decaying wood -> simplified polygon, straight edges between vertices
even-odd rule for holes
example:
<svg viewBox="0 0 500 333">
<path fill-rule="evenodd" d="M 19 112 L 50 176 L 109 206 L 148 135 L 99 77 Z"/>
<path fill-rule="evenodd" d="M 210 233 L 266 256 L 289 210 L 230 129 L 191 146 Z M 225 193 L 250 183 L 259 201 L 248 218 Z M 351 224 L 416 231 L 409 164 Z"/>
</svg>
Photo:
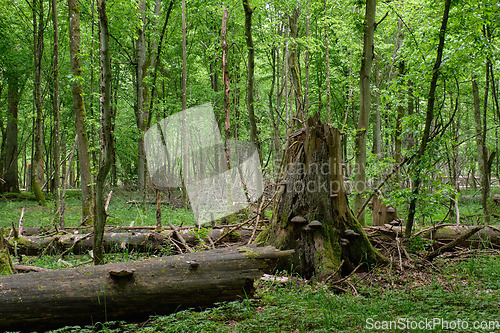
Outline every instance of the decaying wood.
<svg viewBox="0 0 500 333">
<path fill-rule="evenodd" d="M 257 236 L 257 240 L 281 249 L 296 249 L 295 253 L 278 264 L 280 269 L 292 270 L 307 278 L 313 276 L 320 278 L 326 278 L 338 270 L 342 261 L 342 273 L 347 274 L 362 263 L 388 262 L 371 244 L 361 226 L 350 209 L 343 182 L 341 139 L 340 132 L 327 124 L 322 124 L 317 115 L 308 119 L 307 124 L 297 136 L 291 137 L 289 147 L 284 155 L 282 163 L 285 167 L 284 177 L 279 183 L 279 188 L 274 202 L 273 217 L 269 226 Z"/>
<path fill-rule="evenodd" d="M 207 306 L 216 302 L 234 300 L 251 296 L 253 291 L 253 281 L 272 268 L 277 259 L 289 255 L 291 251 L 279 251 L 272 247 L 262 247 L 250 246 L 238 247 L 237 246 L 189 254 L 165 257 L 154 260 L 147 260 L 33 273 L 4 276 L 0 277 L 0 328 L 5 329 L 25 330 L 30 329 L 41 329 L 66 325 L 87 324 L 104 320 L 141 318 L 150 314 L 169 313 L 183 308 Z"/>
<path fill-rule="evenodd" d="M 468 239 L 479 231 L 485 227 L 483 226 L 473 226 L 475 227 L 471 228 L 465 232 L 457 238 L 451 242 L 442 246 L 435 250 L 427 254 L 427 255 L 423 258 L 429 261 L 433 260 L 436 257 L 442 253 L 448 250 L 453 248 L 455 246 L 460 244 L 464 241 Z"/>
<path fill-rule="evenodd" d="M 449 224 L 445 224 L 421 229 L 422 230 L 415 229 L 416 232 L 413 237 L 419 236 L 426 239 L 431 240 L 439 244 L 447 244 L 458 239 L 459 241 L 452 246 L 473 247 L 477 247 L 480 245 L 484 247 L 500 248 L 500 226 L 496 225 L 482 226 L 477 232 L 473 233 L 468 237 L 464 239 L 460 239 L 461 236 L 476 228 L 478 226 Z M 395 226 L 386 224 L 385 226 L 377 226 L 363 227 L 370 237 L 378 237 L 383 236 L 394 239 L 398 235 L 404 234 L 405 230 L 405 226 Z"/>
<path fill-rule="evenodd" d="M 373 195 L 372 200 L 372 226 L 382 226 L 391 223 L 397 219 L 397 212 L 394 207 L 385 205 L 382 199 L 380 199 L 377 195 Z"/>
<path fill-rule="evenodd" d="M 247 242 L 251 235 L 252 231 L 245 229 L 235 230 L 228 234 L 224 229 L 217 228 L 208 230 L 207 234 L 201 233 L 199 237 L 192 227 L 188 228 L 183 228 L 177 227 L 176 231 L 169 229 L 159 232 L 148 230 L 133 229 L 128 232 L 118 229 L 118 232 L 108 231 L 104 233 L 103 240 L 103 244 L 105 252 L 114 252 L 127 249 L 139 252 L 147 252 L 152 253 L 176 250 L 171 248 L 172 243 L 171 240 L 178 240 L 182 245 L 182 239 L 187 246 L 183 249 L 191 249 L 202 241 L 210 242 L 210 239 L 222 239 L 230 243 L 241 242 Z M 11 239 L 8 246 L 17 254 L 32 255 L 38 255 L 43 252 L 48 253 L 67 253 L 82 254 L 92 250 L 93 244 L 93 233 L 88 233 L 84 234 L 64 233 L 52 234 L 45 236 L 36 235 L 36 230 L 29 229 L 30 236 L 23 236 Z"/>
</svg>

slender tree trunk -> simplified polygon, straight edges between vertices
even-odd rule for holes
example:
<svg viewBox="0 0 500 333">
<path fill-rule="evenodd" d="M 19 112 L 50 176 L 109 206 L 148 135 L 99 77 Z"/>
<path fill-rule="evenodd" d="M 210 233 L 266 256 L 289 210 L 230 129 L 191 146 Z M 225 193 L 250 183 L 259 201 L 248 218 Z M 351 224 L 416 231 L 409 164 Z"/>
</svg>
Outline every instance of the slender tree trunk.
<svg viewBox="0 0 500 333">
<path fill-rule="evenodd" d="M 324 27 L 325 39 L 325 74 L 326 96 L 326 115 L 327 123 L 331 124 L 331 91 L 330 76 L 329 57 L 330 59 L 329 52 L 329 24 L 325 23 Z M 327 11 L 327 0 L 324 0 L 323 7 L 324 12 L 324 16 L 325 22 L 328 18 Z"/>
<path fill-rule="evenodd" d="M 88 224 L 92 224 L 93 208 L 92 180 L 91 171 L 91 164 L 89 152 L 89 145 L 86 124 L 86 113 L 83 96 L 83 89 L 81 79 L 82 75 L 80 45 L 81 40 L 80 21 L 80 13 L 78 0 L 68 0 L 70 31 L 69 29 L 70 39 L 70 46 L 71 68 L 73 79 L 72 87 L 73 101 L 73 108 L 75 115 L 75 125 L 78 138 L 78 156 L 81 180 L 82 202 L 82 223 Z"/>
<path fill-rule="evenodd" d="M 101 124 L 100 139 L 101 152 L 99 169 L 96 184 L 96 213 L 94 229 L 94 245 L 93 249 L 94 255 L 94 265 L 104 264 L 104 258 L 102 242 L 107 215 L 105 208 L 105 201 L 104 188 L 107 175 L 111 167 L 113 138 L 111 124 L 111 64 L 109 44 L 109 35 L 108 20 L 106 12 L 106 0 L 98 0 L 99 25 L 100 29 L 100 90 L 101 94 L 100 103 L 100 120 Z"/>
<path fill-rule="evenodd" d="M 295 112 L 290 112 L 290 124 L 292 124 L 291 129 L 294 129 L 295 119 L 299 119 L 304 124 L 304 111 L 303 94 L 300 75 L 298 56 L 298 47 L 297 43 L 298 35 L 298 24 L 300 13 L 299 8 L 294 8 L 290 17 L 289 18 L 289 24 L 291 45 L 289 50 L 288 63 L 293 91 L 293 94 L 295 98 Z"/>
<path fill-rule="evenodd" d="M 44 183 L 44 164 L 43 153 L 44 149 L 43 126 L 43 105 L 41 87 L 41 83 L 43 47 L 44 40 L 43 38 L 44 24 L 43 20 L 44 16 L 43 7 L 43 0 L 34 0 L 32 5 L 33 15 L 33 27 L 34 65 L 34 87 L 33 92 L 36 112 L 36 116 L 34 136 L 35 144 L 34 157 L 32 173 L 32 188 L 39 205 L 45 205 L 45 199 L 41 187 Z"/>
<path fill-rule="evenodd" d="M 415 174 L 412 180 L 412 198 L 410 202 L 408 218 L 405 233 L 405 237 L 408 238 L 411 236 L 416 210 L 416 205 L 418 198 L 421 179 L 421 162 L 428 144 L 430 137 L 430 131 L 434 116 L 435 96 L 444 47 L 445 37 L 450 7 L 451 0 L 445 0 L 442 22 L 439 34 L 439 44 L 438 44 L 436 60 L 433 68 L 429 94 L 427 102 L 426 120 L 423 134 L 419 149 L 415 158 L 414 169 Z"/>
<path fill-rule="evenodd" d="M 229 15 L 228 9 L 224 6 L 221 28 L 221 34 L 222 56 L 222 70 L 224 89 L 224 104 L 225 124 L 224 128 L 225 132 L 226 152 L 226 156 L 228 153 L 227 146 L 231 137 L 230 124 L 230 80 L 228 66 L 228 55 L 227 32 L 227 26 Z M 229 161 L 229 156 L 227 156 L 227 161 Z"/>
<path fill-rule="evenodd" d="M 147 129 L 147 122 L 149 118 L 148 100 L 148 88 L 145 79 L 147 72 L 146 45 L 145 29 L 147 25 L 146 18 L 146 0 L 142 0 L 139 2 L 138 9 L 140 19 L 142 23 L 137 31 L 136 53 L 137 61 L 137 108 L 136 115 L 137 125 L 140 133 L 138 143 L 138 189 L 144 193 L 146 186 L 146 159 L 143 136 Z"/>
<path fill-rule="evenodd" d="M 360 110 L 357 127 L 356 140 L 355 149 L 356 149 L 354 189 L 355 194 L 353 210 L 356 215 L 360 216 L 360 224 L 365 225 L 365 215 L 361 208 L 365 200 L 366 182 L 365 167 L 366 169 L 366 147 L 368 124 L 370 112 L 371 97 L 370 88 L 370 81 L 371 71 L 374 54 L 374 43 L 373 45 L 375 25 L 376 0 L 366 0 L 366 6 L 364 28 L 364 40 L 363 55 L 360 73 Z"/>
<path fill-rule="evenodd" d="M 483 126 L 481 134 L 482 136 L 482 159 L 483 169 L 481 173 L 482 199 L 483 212 L 485 220 L 485 224 L 489 224 L 490 220 L 490 214 L 488 205 L 488 201 L 490 192 L 490 171 L 491 167 L 490 160 L 490 154 L 489 150 L 486 145 L 487 123 L 487 110 L 489 90 L 490 78 L 490 73 L 489 69 L 491 62 L 488 56 L 486 63 L 486 77 L 485 90 L 483 104 L 483 116 L 482 126 Z M 486 26 L 486 37 L 490 38 L 488 30 Z"/>
<path fill-rule="evenodd" d="M 397 107 L 396 123 L 395 138 L 395 149 L 394 160 L 396 166 L 400 164 L 402 160 L 402 121 L 404 114 L 404 110 L 402 102 L 403 97 L 403 91 L 400 89 L 398 93 L 400 100 Z M 401 171 L 399 167 L 396 173 L 396 187 L 399 188 L 401 187 Z M 399 66 L 399 76 L 400 78 L 404 75 L 405 67 L 404 61 L 400 61 Z"/>
<path fill-rule="evenodd" d="M 306 46 L 305 59 L 304 69 L 305 73 L 304 97 L 304 113 L 306 118 L 308 116 L 310 100 L 309 97 L 310 75 L 309 71 L 310 53 L 309 48 L 310 47 Z M 307 0 L 306 7 L 306 19 L 305 36 L 307 40 L 310 36 L 310 5 L 309 0 Z"/>
<path fill-rule="evenodd" d="M 243 6 L 245 14 L 245 32 L 248 55 L 247 91 L 247 107 L 250 125 L 250 138 L 257 148 L 260 160 L 262 164 L 262 152 L 257 130 L 257 123 L 254 108 L 254 72 L 255 68 L 254 51 L 255 53 L 252 34 L 252 16 L 254 9 L 250 7 L 249 0 L 243 0 Z"/>
<path fill-rule="evenodd" d="M 7 121 L 5 135 L 5 159 L 3 165 L 3 172 L 0 177 L 3 181 L 0 181 L 0 193 L 9 192 L 19 192 L 18 167 L 18 107 L 21 95 L 21 88 L 20 79 L 17 73 L 9 73 L 7 76 L 8 85 L 7 98 L 8 107 L 7 112 Z"/>
<path fill-rule="evenodd" d="M 60 119 L 59 106 L 60 102 L 59 93 L 59 37 L 57 11 L 57 0 L 51 0 L 52 2 L 53 39 L 53 57 L 54 61 L 53 76 L 54 83 L 53 98 L 53 117 L 54 121 L 53 148 L 54 160 L 53 158 L 54 172 L 54 213 L 55 211 L 54 221 L 59 221 L 60 189 L 60 145 Z"/>
</svg>

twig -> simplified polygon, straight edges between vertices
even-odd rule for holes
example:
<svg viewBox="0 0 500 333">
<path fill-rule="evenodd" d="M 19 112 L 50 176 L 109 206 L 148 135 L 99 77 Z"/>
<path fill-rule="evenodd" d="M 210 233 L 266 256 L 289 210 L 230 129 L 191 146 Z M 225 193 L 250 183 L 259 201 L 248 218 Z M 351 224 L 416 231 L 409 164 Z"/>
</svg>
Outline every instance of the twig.
<svg viewBox="0 0 500 333">
<path fill-rule="evenodd" d="M 341 268 L 344 263 L 344 262 L 343 258 L 339 266 L 334 273 L 333 273 L 325 279 L 324 283 L 326 283 L 332 278 L 339 272 Z"/>
<path fill-rule="evenodd" d="M 186 241 L 182 235 L 179 231 L 177 227 L 175 226 L 170 222 L 168 222 L 169 225 L 172 229 L 178 239 L 187 250 L 192 253 L 193 252 L 194 252 L 192 248 L 188 245 Z"/>
<path fill-rule="evenodd" d="M 345 281 L 351 277 L 364 263 L 363 262 L 359 264 L 350 274 L 343 278 L 339 280 L 332 282 L 334 284 L 339 284 Z"/>
<path fill-rule="evenodd" d="M 262 211 L 262 207 L 264 203 L 264 199 L 262 198 L 261 202 L 258 209 L 257 214 L 256 220 L 253 231 L 252 232 L 251 236 L 247 243 L 247 244 L 251 244 L 255 236 L 257 228 L 259 223 L 260 217 Z"/>
<path fill-rule="evenodd" d="M 108 195 L 105 203 L 104 209 L 107 214 L 108 207 L 110 203 L 111 198 L 113 191 L 114 190 L 111 190 Z"/>
<path fill-rule="evenodd" d="M 25 207 L 23 205 L 19 221 L 18 231 L 18 235 L 21 236 L 22 236 L 23 230 L 23 219 L 25 211 Z"/>
<path fill-rule="evenodd" d="M 15 271 L 20 272 L 37 272 L 52 271 L 51 269 L 38 267 L 34 266 L 23 265 L 17 264 L 13 264 L 13 267 Z"/>
</svg>

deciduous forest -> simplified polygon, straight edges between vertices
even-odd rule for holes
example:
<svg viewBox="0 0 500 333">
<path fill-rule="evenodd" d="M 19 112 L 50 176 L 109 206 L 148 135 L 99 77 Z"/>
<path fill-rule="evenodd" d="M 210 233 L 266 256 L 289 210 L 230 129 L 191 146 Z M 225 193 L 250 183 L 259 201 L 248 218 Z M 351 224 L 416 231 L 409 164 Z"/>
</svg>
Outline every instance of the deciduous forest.
<svg viewBox="0 0 500 333">
<path fill-rule="evenodd" d="M 66 332 L 95 331 L 236 332 L 439 330 L 490 332 L 500 330 L 500 153 L 499 149 L 500 3 L 488 0 L 397 1 L 261 0 L 200 1 L 196 0 L 0 0 L 0 331 L 61 329 Z"/>
</svg>

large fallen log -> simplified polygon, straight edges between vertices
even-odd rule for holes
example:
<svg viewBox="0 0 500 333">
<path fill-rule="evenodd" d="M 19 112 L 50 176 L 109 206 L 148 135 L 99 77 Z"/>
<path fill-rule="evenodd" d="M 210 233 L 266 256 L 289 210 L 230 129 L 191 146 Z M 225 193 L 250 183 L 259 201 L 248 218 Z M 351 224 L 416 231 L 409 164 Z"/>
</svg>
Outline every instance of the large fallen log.
<svg viewBox="0 0 500 333">
<path fill-rule="evenodd" d="M 471 225 L 457 225 L 446 224 L 430 227 L 419 227 L 415 228 L 414 237 L 417 236 L 440 243 L 450 243 L 460 238 L 460 237 L 476 227 Z M 500 226 L 496 225 L 485 226 L 466 239 L 460 240 L 455 246 L 470 247 L 477 247 L 481 246 L 485 247 L 500 248 Z M 382 237 L 395 238 L 397 234 L 399 238 L 403 237 L 405 230 L 405 226 L 395 226 L 387 224 L 383 226 L 379 226 L 363 227 L 370 237 Z"/>
<path fill-rule="evenodd" d="M 43 252 L 48 253 L 60 253 L 66 251 L 76 254 L 84 254 L 93 249 L 93 234 L 77 234 L 65 233 L 47 236 L 39 235 L 20 236 L 13 238 L 9 241 L 9 246 L 11 253 L 30 255 L 38 255 Z M 172 239 L 176 240 L 176 236 L 172 230 L 166 230 L 159 232 L 144 230 L 131 231 L 127 232 L 122 231 L 116 232 L 109 231 L 105 233 L 103 237 L 103 247 L 106 252 L 112 252 L 121 251 L 126 249 L 130 251 L 154 253 L 159 252 L 164 252 L 169 249 L 175 252 L 175 248 L 171 244 Z M 193 228 L 189 229 L 181 229 L 179 232 L 187 243 L 191 246 L 195 246 L 203 241 L 209 243 L 208 237 L 213 240 L 218 239 L 223 233 L 225 229 L 212 229 L 202 232 L 197 235 Z M 231 242 L 244 241 L 249 239 L 251 234 L 249 230 L 240 229 L 225 237 L 225 241 Z"/>
<path fill-rule="evenodd" d="M 223 248 L 190 254 L 165 257 L 160 259 L 111 264 L 98 266 L 4 276 L 0 277 L 0 328 L 18 330 L 43 329 L 72 324 L 85 324 L 114 319 L 139 319 L 149 314 L 168 313 L 184 308 L 209 306 L 215 302 L 234 300 L 251 296 L 253 291 L 253 280 L 272 269 L 277 259 L 289 255 L 292 251 L 280 251 L 270 247 L 257 247 L 253 246 Z"/>
</svg>

